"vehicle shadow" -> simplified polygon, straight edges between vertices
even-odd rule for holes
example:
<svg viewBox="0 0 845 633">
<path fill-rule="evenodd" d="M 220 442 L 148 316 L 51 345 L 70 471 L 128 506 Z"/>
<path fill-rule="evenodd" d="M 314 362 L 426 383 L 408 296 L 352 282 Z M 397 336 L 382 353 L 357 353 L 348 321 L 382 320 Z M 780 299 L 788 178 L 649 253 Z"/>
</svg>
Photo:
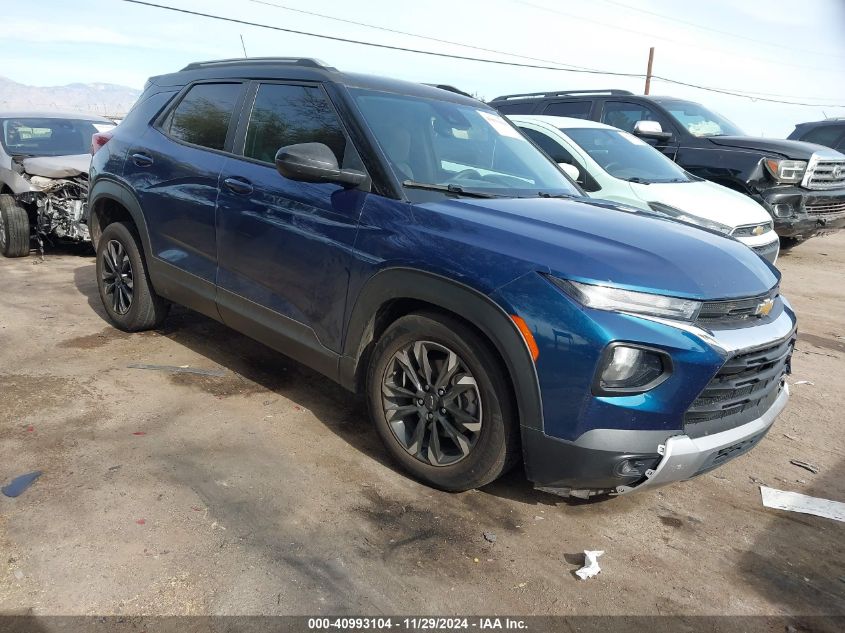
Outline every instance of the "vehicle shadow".
<svg viewBox="0 0 845 633">
<path fill-rule="evenodd" d="M 214 320 L 180 306 L 173 306 L 167 319 L 157 333 L 183 346 L 212 363 L 227 369 L 237 376 L 244 385 L 251 383 L 265 390 L 268 396 L 275 394 L 290 400 L 298 406 L 308 410 L 330 430 L 361 453 L 396 472 L 400 472 L 389 458 L 369 420 L 364 399 L 349 392 L 330 379 L 252 339 Z M 74 285 L 105 324 L 111 326 L 101 302 L 92 264 L 76 268 L 74 272 Z M 216 393 L 212 378 L 202 384 L 212 393 Z"/>
<path fill-rule="evenodd" d="M 811 515 L 767 508 L 759 504 L 760 520 L 769 522 L 765 530 L 750 547 L 743 546 L 737 565 L 748 586 L 772 602 L 783 605 L 784 612 L 804 616 L 845 616 L 845 528 L 845 523 Z M 804 494 L 839 501 L 845 500 L 845 459 L 834 468 L 818 474 Z M 804 622 L 797 616 L 794 626 L 799 630 L 834 631 L 834 622 L 811 620 Z M 788 484 L 784 484 L 783 489 L 789 489 Z"/>
<path fill-rule="evenodd" d="M 180 306 L 174 306 L 159 333 L 195 353 L 272 393 L 282 396 L 311 411 L 327 428 L 367 457 L 403 476 L 408 476 L 389 456 L 369 419 L 364 398 L 348 392 L 333 381 L 274 350 L 211 319 Z M 586 500 L 562 497 L 536 490 L 527 478 L 521 463 L 498 480 L 480 489 L 486 495 L 514 501 L 522 504 L 552 506 L 562 503 L 569 505 L 587 505 L 611 500 L 607 496 Z M 94 264 L 77 267 L 74 272 L 74 286 L 86 299 L 90 307 L 106 324 L 110 325 L 100 299 L 95 277 Z"/>
</svg>

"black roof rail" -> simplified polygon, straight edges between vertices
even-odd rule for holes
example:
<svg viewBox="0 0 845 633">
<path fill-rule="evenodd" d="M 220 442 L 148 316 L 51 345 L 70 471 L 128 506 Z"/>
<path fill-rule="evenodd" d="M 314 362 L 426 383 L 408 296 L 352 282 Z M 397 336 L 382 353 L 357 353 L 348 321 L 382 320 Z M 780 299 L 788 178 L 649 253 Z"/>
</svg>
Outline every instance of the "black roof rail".
<svg viewBox="0 0 845 633">
<path fill-rule="evenodd" d="M 455 93 L 463 96 L 475 99 L 472 95 L 453 86 L 445 84 L 428 83 L 424 83 L 424 85 Z"/>
<path fill-rule="evenodd" d="M 594 89 L 592 90 L 579 90 L 563 91 L 543 92 L 527 93 L 504 95 L 495 98 L 494 101 L 524 98 L 550 98 L 562 96 L 595 94 L 594 95 L 631 95 L 635 94 L 627 90 L 613 89 Z"/>
<path fill-rule="evenodd" d="M 237 58 L 205 61 L 190 63 L 180 71 L 196 70 L 206 68 L 222 66 L 251 65 L 264 65 L 283 64 L 301 66 L 326 70 L 337 70 L 330 66 L 319 60 L 311 58 L 285 57 L 249 57 L 245 58 Z"/>
</svg>

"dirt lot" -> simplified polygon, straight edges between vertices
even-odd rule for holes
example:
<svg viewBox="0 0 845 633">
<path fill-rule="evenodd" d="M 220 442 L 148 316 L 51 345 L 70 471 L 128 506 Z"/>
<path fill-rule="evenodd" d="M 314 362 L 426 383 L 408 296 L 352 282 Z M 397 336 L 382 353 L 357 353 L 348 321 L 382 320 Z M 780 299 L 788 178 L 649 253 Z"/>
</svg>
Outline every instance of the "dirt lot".
<svg viewBox="0 0 845 633">
<path fill-rule="evenodd" d="M 490 614 L 845 614 L 845 523 L 762 508 L 758 483 L 845 501 L 845 283 L 845 234 L 812 240 L 782 257 L 783 289 L 799 312 L 801 335 L 791 378 L 793 398 L 774 429 L 754 452 L 702 478 L 655 491 L 598 502 L 572 502 L 534 491 L 519 471 L 480 491 L 454 495 L 433 491 L 406 478 L 388 461 L 359 401 L 324 378 L 203 317 L 176 309 L 162 331 L 129 336 L 107 325 L 95 290 L 93 258 L 67 252 L 49 254 L 46 259 L 0 260 L 0 482 L 39 468 L 45 474 L 16 500 L 0 496 L 0 613 L 71 614 Z M 605 549 L 600 577 L 584 583 L 573 577 L 585 549 Z M 224 376 L 200 376 L 127 368 L 132 362 L 222 370 Z M 818 464 L 818 475 L 790 464 L 790 458 Z M 496 533 L 495 545 L 484 540 L 483 532 Z"/>
</svg>

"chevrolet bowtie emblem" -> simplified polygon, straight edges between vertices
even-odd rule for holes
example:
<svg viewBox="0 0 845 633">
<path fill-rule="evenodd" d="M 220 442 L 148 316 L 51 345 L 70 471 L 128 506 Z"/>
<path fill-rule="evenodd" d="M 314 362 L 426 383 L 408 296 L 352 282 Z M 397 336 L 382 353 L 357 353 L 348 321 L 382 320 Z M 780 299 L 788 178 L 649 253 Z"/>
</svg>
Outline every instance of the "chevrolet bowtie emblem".
<svg viewBox="0 0 845 633">
<path fill-rule="evenodd" d="M 763 317 L 769 315 L 774 305 L 773 299 L 767 299 L 758 305 L 755 312 L 755 315 L 762 318 Z"/>
</svg>

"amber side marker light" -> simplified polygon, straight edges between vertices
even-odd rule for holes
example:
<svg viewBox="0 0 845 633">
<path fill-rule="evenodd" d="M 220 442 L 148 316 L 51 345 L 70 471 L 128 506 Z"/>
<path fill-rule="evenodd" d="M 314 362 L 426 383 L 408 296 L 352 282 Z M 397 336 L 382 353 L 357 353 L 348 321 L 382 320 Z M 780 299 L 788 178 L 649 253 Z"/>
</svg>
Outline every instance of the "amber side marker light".
<svg viewBox="0 0 845 633">
<path fill-rule="evenodd" d="M 536 362 L 539 356 L 539 349 L 531 331 L 524 319 L 517 315 L 511 315 L 511 318 L 519 329 L 527 345 L 533 360 Z"/>
</svg>

